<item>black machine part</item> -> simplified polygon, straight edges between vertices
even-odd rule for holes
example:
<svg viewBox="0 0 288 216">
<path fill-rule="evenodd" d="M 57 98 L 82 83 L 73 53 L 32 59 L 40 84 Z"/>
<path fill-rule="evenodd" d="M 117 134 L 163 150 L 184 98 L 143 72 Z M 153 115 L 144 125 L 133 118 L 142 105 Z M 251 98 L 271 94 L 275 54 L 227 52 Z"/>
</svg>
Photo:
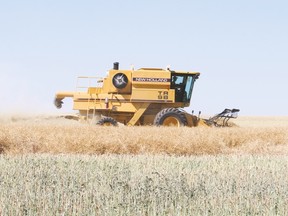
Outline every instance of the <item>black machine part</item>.
<svg viewBox="0 0 288 216">
<path fill-rule="evenodd" d="M 217 114 L 210 118 L 205 120 L 205 121 L 207 124 L 212 126 L 213 125 L 217 127 L 225 127 L 229 126 L 228 121 L 232 118 L 237 118 L 238 116 L 238 111 L 239 113 L 240 109 L 234 109 L 236 108 L 230 109 L 225 108 L 221 113 Z"/>
</svg>

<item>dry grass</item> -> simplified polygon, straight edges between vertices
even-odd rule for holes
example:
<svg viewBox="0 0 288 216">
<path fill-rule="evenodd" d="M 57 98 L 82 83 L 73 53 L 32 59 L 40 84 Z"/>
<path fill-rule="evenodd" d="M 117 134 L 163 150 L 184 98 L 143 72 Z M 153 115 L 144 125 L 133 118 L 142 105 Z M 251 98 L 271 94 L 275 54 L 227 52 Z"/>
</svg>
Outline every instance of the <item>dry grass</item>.
<svg viewBox="0 0 288 216">
<path fill-rule="evenodd" d="M 54 118 L 23 118 L 15 117 L 11 120 L 2 118 L 2 123 L 0 126 L 0 152 L 6 154 L 47 153 L 55 154 L 64 153 L 91 154 L 162 154 L 175 155 L 232 154 L 288 154 L 288 123 L 286 126 L 282 118 L 251 118 L 250 123 L 248 117 L 234 121 L 241 127 L 227 128 L 170 128 L 148 127 L 107 127 L 91 126 L 78 123 L 74 121 Z"/>
<path fill-rule="evenodd" d="M 90 126 L 73 121 L 48 117 L 6 117 L 0 119 L 0 192 L 0 215 L 286 215 L 288 210 L 287 200 L 288 178 L 286 174 L 288 158 L 288 118 L 243 117 L 234 122 L 241 127 L 227 128 L 170 128 L 148 127 L 119 127 L 115 128 Z"/>
</svg>

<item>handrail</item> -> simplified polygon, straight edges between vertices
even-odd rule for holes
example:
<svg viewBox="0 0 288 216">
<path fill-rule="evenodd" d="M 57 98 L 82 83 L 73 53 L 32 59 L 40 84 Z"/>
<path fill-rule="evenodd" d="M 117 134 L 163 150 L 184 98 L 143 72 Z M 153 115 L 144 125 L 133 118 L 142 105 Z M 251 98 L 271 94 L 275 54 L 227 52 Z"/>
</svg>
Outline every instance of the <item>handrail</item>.
<svg viewBox="0 0 288 216">
<path fill-rule="evenodd" d="M 102 77 L 94 76 L 78 76 L 77 79 L 76 88 L 76 92 L 80 91 L 81 88 L 82 92 L 84 88 L 85 89 L 87 90 L 92 87 L 101 88 L 103 86 L 103 82 L 98 82 L 103 80 L 103 78 Z M 81 81 L 79 80 L 84 80 L 84 79 L 88 80 L 87 83 L 88 84 L 85 84 Z"/>
</svg>

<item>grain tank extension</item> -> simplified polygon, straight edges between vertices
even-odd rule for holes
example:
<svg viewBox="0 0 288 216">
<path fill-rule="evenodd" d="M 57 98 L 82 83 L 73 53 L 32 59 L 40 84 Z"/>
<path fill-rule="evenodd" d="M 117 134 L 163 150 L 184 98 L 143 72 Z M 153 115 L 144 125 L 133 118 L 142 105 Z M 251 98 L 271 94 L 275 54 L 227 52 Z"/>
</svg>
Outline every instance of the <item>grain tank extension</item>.
<svg viewBox="0 0 288 216">
<path fill-rule="evenodd" d="M 79 110 L 79 118 L 91 122 L 95 122 L 99 125 L 112 125 L 116 126 L 119 122 L 125 125 L 141 125 L 192 126 L 205 125 L 228 126 L 228 119 L 237 117 L 238 109 L 226 109 L 221 113 L 209 119 L 201 119 L 197 116 L 185 112 L 182 108 L 189 107 L 194 84 L 200 74 L 199 72 L 175 71 L 169 69 L 151 68 L 141 68 L 137 70 L 119 70 L 119 63 L 116 62 L 105 78 L 87 77 L 78 77 L 78 79 L 88 81 L 86 86 L 78 86 L 76 92 L 60 92 L 56 93 L 54 103 L 57 108 L 61 108 L 64 98 L 69 97 L 73 98 L 73 106 L 74 110 Z M 222 119 L 220 123 L 218 119 Z"/>
</svg>

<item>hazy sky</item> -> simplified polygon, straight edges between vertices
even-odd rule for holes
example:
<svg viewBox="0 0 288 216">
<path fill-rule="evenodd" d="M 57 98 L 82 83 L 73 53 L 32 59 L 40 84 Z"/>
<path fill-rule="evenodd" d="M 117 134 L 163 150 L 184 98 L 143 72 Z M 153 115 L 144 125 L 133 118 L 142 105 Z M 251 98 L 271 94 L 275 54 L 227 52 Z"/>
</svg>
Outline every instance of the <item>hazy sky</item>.
<svg viewBox="0 0 288 216">
<path fill-rule="evenodd" d="M 105 76 L 107 70 L 111 69 L 113 62 L 119 61 L 121 69 L 129 69 L 132 63 L 136 68 L 147 67 L 165 67 L 171 64 L 171 69 L 202 72 L 195 85 L 190 110 L 202 110 L 202 113 L 210 115 L 221 111 L 225 108 L 241 108 L 240 115 L 288 115 L 288 101 L 285 96 L 288 89 L 288 1 L 243 0 L 239 1 L 220 0 L 216 1 L 208 0 L 182 0 L 110 1 L 90 0 L 85 1 L 63 0 L 12 0 L 6 1 L 0 0 L 0 113 L 22 112 L 39 113 L 63 113 L 72 112 L 72 101 L 65 100 L 64 110 L 57 110 L 52 103 L 55 92 L 65 90 L 75 90 L 77 75 L 98 76 Z"/>
</svg>

